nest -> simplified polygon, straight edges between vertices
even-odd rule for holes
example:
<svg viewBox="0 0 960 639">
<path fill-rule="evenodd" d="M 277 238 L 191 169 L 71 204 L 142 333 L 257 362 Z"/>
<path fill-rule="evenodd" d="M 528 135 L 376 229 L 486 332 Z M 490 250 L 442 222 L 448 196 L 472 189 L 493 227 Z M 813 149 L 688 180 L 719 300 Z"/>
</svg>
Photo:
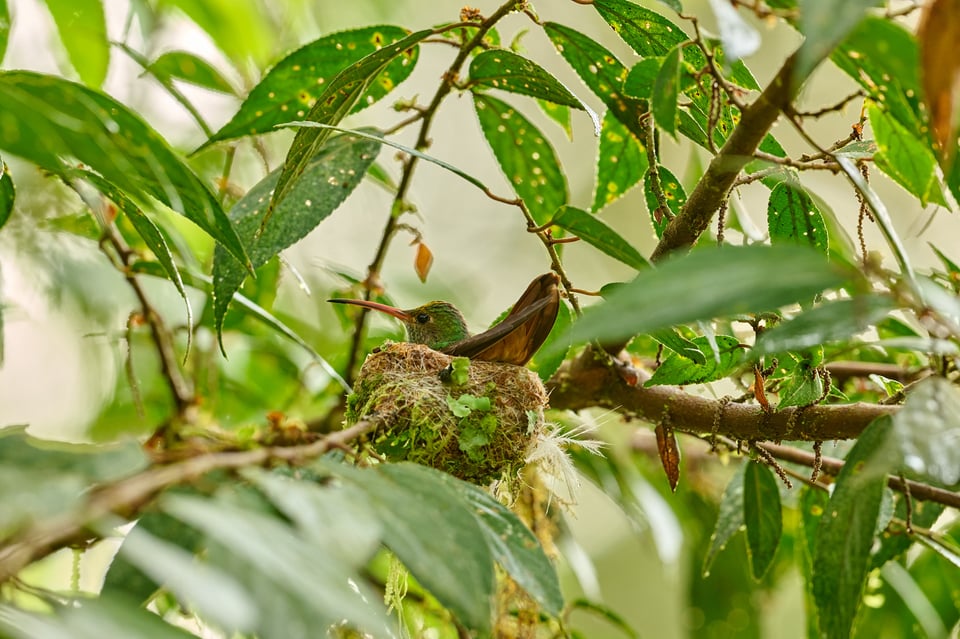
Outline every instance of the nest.
<svg viewBox="0 0 960 639">
<path fill-rule="evenodd" d="M 391 461 L 406 460 L 430 466 L 479 485 L 485 485 L 498 478 L 515 476 L 523 466 L 529 449 L 545 431 L 544 410 L 547 404 L 547 392 L 536 374 L 523 367 L 451 357 L 419 344 L 396 342 L 368 356 L 355 383 L 355 390 L 348 400 L 346 417 L 348 425 L 367 419 L 379 423 L 371 439 L 374 449 Z"/>
</svg>

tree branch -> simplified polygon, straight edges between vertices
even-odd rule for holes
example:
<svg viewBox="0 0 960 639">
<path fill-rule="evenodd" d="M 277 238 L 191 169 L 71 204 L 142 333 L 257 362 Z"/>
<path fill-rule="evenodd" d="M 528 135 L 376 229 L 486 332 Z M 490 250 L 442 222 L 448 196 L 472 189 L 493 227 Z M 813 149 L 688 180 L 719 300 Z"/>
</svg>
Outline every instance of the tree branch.
<svg viewBox="0 0 960 639">
<path fill-rule="evenodd" d="M 577 410 L 593 407 L 603 407 L 656 423 L 662 418 L 665 409 L 669 410 L 670 425 L 674 430 L 696 434 L 713 433 L 737 440 L 753 441 L 758 440 L 774 441 L 785 440 L 819 441 L 856 438 L 875 418 L 896 413 L 897 407 L 863 403 L 818 405 L 765 412 L 760 406 L 734 403 L 691 395 L 675 387 L 666 386 L 642 387 L 647 375 L 640 371 L 587 349 L 584 353 L 566 362 L 548 383 L 551 408 Z"/>
</svg>

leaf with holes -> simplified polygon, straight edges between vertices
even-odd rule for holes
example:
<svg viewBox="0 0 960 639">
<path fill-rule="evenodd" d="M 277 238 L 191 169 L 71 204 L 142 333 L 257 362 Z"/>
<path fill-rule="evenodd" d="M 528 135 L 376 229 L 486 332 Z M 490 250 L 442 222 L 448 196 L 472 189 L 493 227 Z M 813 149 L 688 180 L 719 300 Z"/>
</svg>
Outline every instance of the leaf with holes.
<svg viewBox="0 0 960 639">
<path fill-rule="evenodd" d="M 656 124 L 664 131 L 676 138 L 677 114 L 680 74 L 680 60 L 681 48 L 677 46 L 670 50 L 664 58 L 654 82 L 652 97 L 652 108 Z"/>
<path fill-rule="evenodd" d="M 506 103 L 487 95 L 474 94 L 475 109 L 482 131 L 511 187 L 524 202 L 537 224 L 545 224 L 557 210 L 567 202 L 568 195 L 566 179 L 560 167 L 555 152 L 540 130 L 522 115 Z"/>
<path fill-rule="evenodd" d="M 552 220 L 553 224 L 565 229 L 606 254 L 638 270 L 646 268 L 650 265 L 637 250 L 612 229 L 595 216 L 580 209 L 570 206 L 562 206 Z"/>
<path fill-rule="evenodd" d="M 587 111 L 595 119 L 597 115 L 565 86 L 551 74 L 534 62 L 508 50 L 497 49 L 484 51 L 475 57 L 470 65 L 468 86 L 477 85 L 499 89 L 548 101 L 552 103 Z"/>
<path fill-rule="evenodd" d="M 63 154 L 86 165 L 135 199 L 154 198 L 190 219 L 245 265 L 248 261 L 243 246 L 217 199 L 202 180 L 171 149 L 163 138 L 130 109 L 102 93 L 63 79 L 31 72 L 18 71 L 0 73 L 0 92 L 3 96 L 3 107 L 0 111 L 0 146 L 56 174 L 64 174 L 67 169 Z"/>
<path fill-rule="evenodd" d="M 657 196 L 651 170 L 649 166 L 644 181 L 644 195 L 653 226 L 658 238 L 662 237 L 663 231 L 672 218 L 679 214 L 686 202 L 686 194 L 679 180 L 664 166 L 658 165 L 659 185 L 668 210 L 664 211 Z"/>
<path fill-rule="evenodd" d="M 412 57 L 414 47 L 422 40 L 433 34 L 433 30 L 422 30 L 380 48 L 340 71 L 326 86 L 303 120 L 326 124 L 336 124 L 355 108 L 363 96 L 367 95 L 377 78 L 397 60 Z M 289 194 L 316 154 L 332 133 L 329 129 L 307 127 L 298 131 L 287 154 L 270 203 L 265 221 L 270 217 L 271 213 Z"/>
<path fill-rule="evenodd" d="M 824 220 L 819 210 L 806 191 L 798 185 L 783 182 L 776 185 L 771 192 L 768 200 L 767 217 L 771 243 L 776 244 L 806 244 L 828 254 L 828 240 Z"/>
<path fill-rule="evenodd" d="M 384 97 L 413 72 L 418 56 L 418 47 L 412 45 L 389 57 L 386 64 L 373 64 L 369 77 L 363 78 L 356 74 L 350 80 L 367 82 L 361 87 L 341 81 L 332 93 L 330 88 L 338 74 L 367 56 L 377 53 L 407 37 L 410 32 L 404 28 L 388 25 L 380 25 L 331 34 L 301 47 L 276 64 L 252 90 L 235 115 L 200 148 L 224 140 L 273 131 L 278 124 L 304 119 L 323 121 L 334 124 L 343 117 L 324 121 L 308 115 L 320 100 L 333 99 L 344 113 L 359 111 Z M 347 105 L 340 104 L 335 95 L 336 90 L 345 90 L 354 101 Z"/>
<path fill-rule="evenodd" d="M 184 51 L 170 51 L 161 55 L 147 66 L 147 70 L 159 78 L 166 79 L 175 79 L 218 92 L 232 95 L 237 92 L 218 70 L 205 60 L 194 54 Z"/>
<path fill-rule="evenodd" d="M 622 196 L 640 181 L 648 167 L 648 159 L 643 143 L 619 120 L 608 110 L 603 119 L 597 155 L 597 171 L 592 210 L 596 213 Z"/>
<path fill-rule="evenodd" d="M 875 106 L 871 106 L 868 111 L 871 126 L 874 132 L 878 151 L 874 157 L 877 167 L 920 200 L 921 205 L 926 206 L 928 201 L 941 205 L 946 206 L 937 175 L 937 161 L 929 147 L 893 118 Z"/>
<path fill-rule="evenodd" d="M 747 540 L 748 556 L 753 577 L 758 581 L 766 574 L 773 562 L 782 534 L 782 522 L 781 505 L 778 484 L 772 470 L 764 464 L 750 460 L 745 471 L 743 486 L 743 506 Z"/>
<path fill-rule="evenodd" d="M 701 384 L 721 379 L 729 375 L 744 363 L 746 351 L 737 338 L 719 334 L 715 339 L 718 350 L 714 352 L 706 336 L 694 338 L 691 342 L 704 359 L 702 363 L 673 352 L 664 360 L 644 386 Z"/>
<path fill-rule="evenodd" d="M 571 66 L 585 84 L 609 109 L 620 120 L 641 140 L 645 134 L 639 123 L 639 117 L 648 111 L 644 102 L 623 94 L 622 87 L 627 75 L 627 69 L 610 51 L 590 38 L 568 27 L 548 21 L 544 26 L 545 31 L 557 50 Z"/>
<path fill-rule="evenodd" d="M 241 237 L 248 243 L 250 255 L 254 268 L 264 265 L 268 260 L 304 237 L 335 210 L 353 191 L 379 152 L 380 143 L 344 134 L 332 139 L 315 155 L 287 198 L 278 207 L 257 238 L 270 198 L 281 173 L 280 169 L 273 171 L 256 185 L 230 209 L 229 215 Z M 230 301 L 246 275 L 245 270 L 232 257 L 218 247 L 214 257 L 213 282 L 214 318 L 218 333 L 222 330 L 223 319 Z"/>
<path fill-rule="evenodd" d="M 835 488 L 818 526 L 813 561 L 812 590 L 819 612 L 821 634 L 827 639 L 848 638 L 861 601 L 861 594 L 869 565 L 874 536 L 888 475 L 895 467 L 895 452 L 891 442 L 892 423 L 889 417 L 883 417 L 873 422 L 861 435 L 845 459 L 844 465 L 836 480 Z"/>
</svg>

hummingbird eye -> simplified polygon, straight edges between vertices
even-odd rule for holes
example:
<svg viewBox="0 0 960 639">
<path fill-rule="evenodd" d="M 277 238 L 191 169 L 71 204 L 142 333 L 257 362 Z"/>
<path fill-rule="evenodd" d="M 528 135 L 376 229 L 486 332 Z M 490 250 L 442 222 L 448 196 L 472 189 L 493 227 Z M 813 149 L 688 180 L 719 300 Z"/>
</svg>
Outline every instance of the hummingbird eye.
<svg viewBox="0 0 960 639">
<path fill-rule="evenodd" d="M 416 321 L 421 324 L 425 324 L 429 322 L 430 318 L 429 314 L 423 312 L 416 315 Z"/>
</svg>

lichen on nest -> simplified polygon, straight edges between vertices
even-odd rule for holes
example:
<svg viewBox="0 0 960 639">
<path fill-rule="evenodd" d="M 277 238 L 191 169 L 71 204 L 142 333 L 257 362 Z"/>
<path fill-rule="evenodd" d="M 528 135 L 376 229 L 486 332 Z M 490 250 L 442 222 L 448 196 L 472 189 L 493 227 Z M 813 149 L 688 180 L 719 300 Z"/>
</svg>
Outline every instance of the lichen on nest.
<svg viewBox="0 0 960 639">
<path fill-rule="evenodd" d="M 368 356 L 354 385 L 354 393 L 348 398 L 346 418 L 348 425 L 366 419 L 374 420 L 379 424 L 370 438 L 374 449 L 391 461 L 407 460 L 430 466 L 479 485 L 485 485 L 496 479 L 514 477 L 523 466 L 530 448 L 545 432 L 544 412 L 548 398 L 545 388 L 536 374 L 525 368 L 512 365 L 454 358 L 415 343 L 396 343 L 385 346 Z"/>
</svg>

